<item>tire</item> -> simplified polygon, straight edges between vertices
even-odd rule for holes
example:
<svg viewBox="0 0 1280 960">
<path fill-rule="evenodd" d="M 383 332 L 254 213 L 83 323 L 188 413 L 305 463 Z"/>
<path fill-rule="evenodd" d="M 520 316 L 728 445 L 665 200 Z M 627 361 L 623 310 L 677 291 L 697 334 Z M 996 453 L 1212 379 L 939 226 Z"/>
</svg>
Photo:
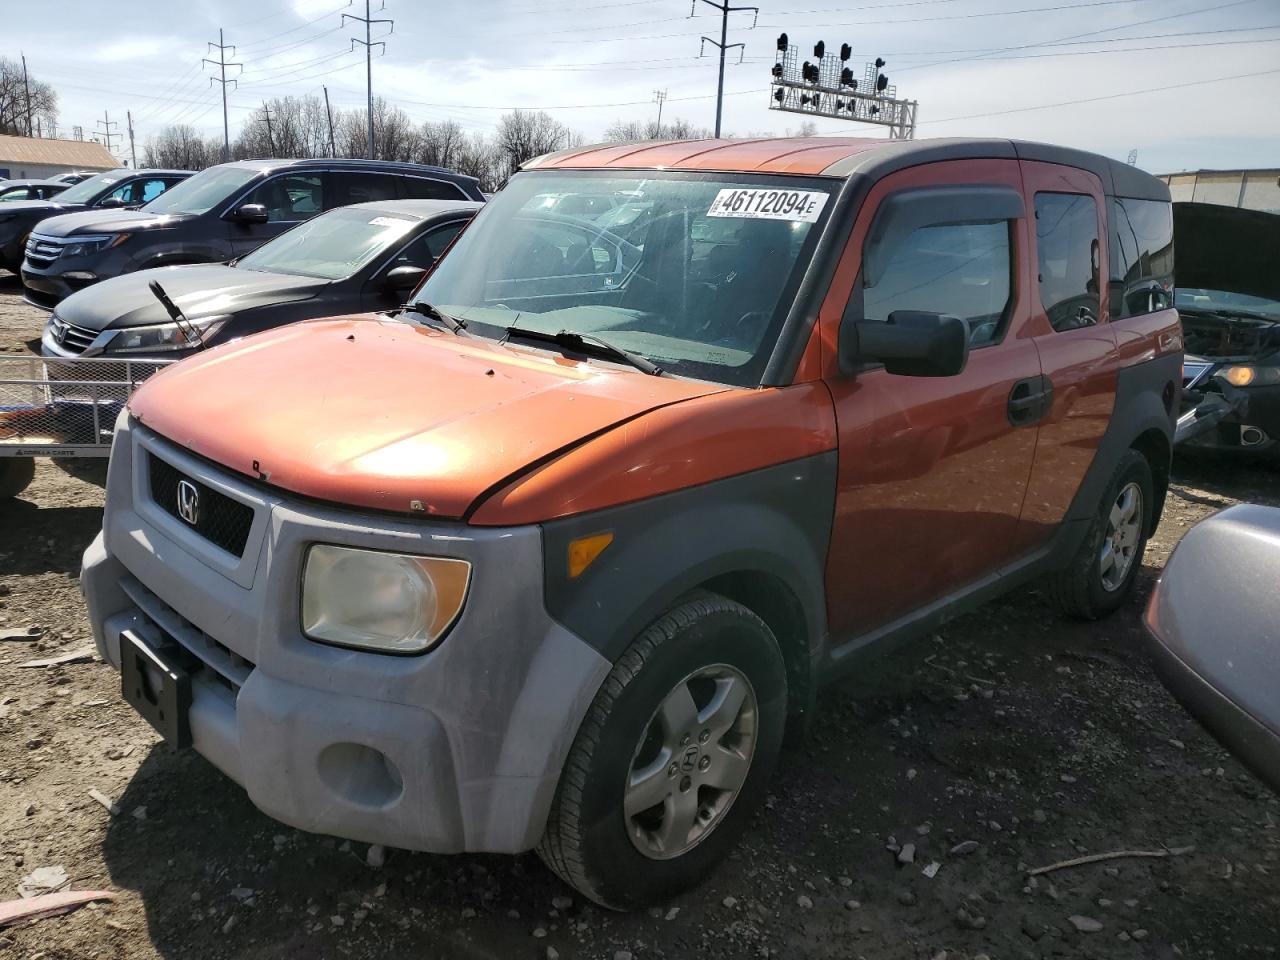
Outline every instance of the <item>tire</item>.
<svg viewBox="0 0 1280 960">
<path fill-rule="evenodd" d="M 6 458 L 0 458 L 0 501 L 12 498 L 23 492 L 32 481 L 35 473 L 35 462 L 33 458 Z"/>
<path fill-rule="evenodd" d="M 566 759 L 538 855 L 567 883 L 601 906 L 622 910 L 659 903 L 701 881 L 731 849 L 762 802 L 784 735 L 787 695 L 784 663 L 776 640 L 766 624 L 746 607 L 715 593 L 692 593 L 647 628 L 620 657 L 598 692 Z M 668 730 L 667 716 L 693 719 L 689 741 Z M 730 701 L 730 689 L 744 694 L 741 707 L 714 708 Z M 648 810 L 628 810 L 659 794 L 663 796 Z M 628 790 L 637 778 L 658 794 Z M 670 848 L 661 848 L 664 824 L 669 824 Z M 739 784 L 732 790 L 719 789 L 712 781 Z M 730 714 L 738 718 L 731 729 L 725 723 Z M 690 695 L 686 712 L 680 688 Z M 693 819 L 677 818 L 677 803 L 680 809 Z M 652 773 L 638 778 L 637 767 Z"/>
<path fill-rule="evenodd" d="M 1051 577 L 1048 584 L 1050 599 L 1062 613 L 1078 619 L 1095 620 L 1112 613 L 1124 603 L 1130 594 L 1140 566 L 1150 529 L 1154 499 L 1152 474 L 1149 463 L 1140 453 L 1131 449 L 1125 453 L 1108 484 L 1085 538 L 1069 566 Z M 1126 549 L 1132 549 L 1122 574 L 1118 565 L 1105 570 L 1104 546 L 1110 541 L 1114 545 L 1112 508 L 1124 509 L 1119 502 L 1122 494 L 1135 490 L 1140 498 L 1133 511 L 1136 529 L 1125 532 L 1121 539 L 1123 545 L 1121 551 L 1111 550 L 1111 557 L 1117 557 Z"/>
</svg>

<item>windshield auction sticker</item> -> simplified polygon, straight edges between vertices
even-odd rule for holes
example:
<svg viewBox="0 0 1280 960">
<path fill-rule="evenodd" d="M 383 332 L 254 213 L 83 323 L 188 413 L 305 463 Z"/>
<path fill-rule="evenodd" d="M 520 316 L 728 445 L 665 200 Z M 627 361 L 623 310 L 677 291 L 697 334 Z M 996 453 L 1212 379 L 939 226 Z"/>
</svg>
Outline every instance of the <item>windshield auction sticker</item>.
<svg viewBox="0 0 1280 960">
<path fill-rule="evenodd" d="M 762 188 L 758 189 L 727 188 L 719 191 L 706 215 L 714 217 L 757 219 L 771 219 L 798 222 L 816 222 L 828 197 L 825 192 Z"/>
</svg>

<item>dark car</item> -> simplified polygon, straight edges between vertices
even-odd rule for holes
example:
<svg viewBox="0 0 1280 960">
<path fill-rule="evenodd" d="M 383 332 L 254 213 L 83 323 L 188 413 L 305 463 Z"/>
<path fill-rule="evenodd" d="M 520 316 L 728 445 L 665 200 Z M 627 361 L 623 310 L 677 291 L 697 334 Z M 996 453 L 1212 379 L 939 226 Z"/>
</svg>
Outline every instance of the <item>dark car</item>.
<svg viewBox="0 0 1280 960">
<path fill-rule="evenodd" d="M 51 198 L 65 191 L 71 184 L 55 180 L 27 179 L 20 179 L 0 182 L 0 202 L 14 202 L 30 200 L 42 200 Z"/>
<path fill-rule="evenodd" d="M 1243 503 L 1215 514 L 1188 531 L 1169 559 L 1147 608 L 1146 621 L 1158 673 L 1172 692 L 1205 727 L 1274 789 L 1280 790 L 1280 608 L 1274 588 L 1280 580 L 1280 509 Z"/>
<path fill-rule="evenodd" d="M 0 206 L 0 265 L 17 273 L 21 264 L 28 235 L 37 224 L 48 218 L 77 211 L 139 206 L 157 197 L 170 187 L 191 176 L 190 171 L 121 169 L 95 175 L 62 191 L 54 199 L 9 202 Z M 6 186 L 15 181 L 5 181 Z"/>
<path fill-rule="evenodd" d="M 94 175 L 92 172 L 76 171 L 55 176 L 50 179 L 72 185 L 78 183 Z"/>
<path fill-rule="evenodd" d="M 178 264 L 225 262 L 250 252 L 266 241 L 323 211 L 356 203 L 400 199 L 483 200 L 477 180 L 437 167 L 380 160 L 244 160 L 208 168 L 138 212 L 96 213 L 62 217 L 43 223 L 29 240 L 21 272 L 29 303 L 49 310 L 69 294 L 102 280 L 143 269 Z"/>
<path fill-rule="evenodd" d="M 196 335 L 207 346 L 303 319 L 392 308 L 399 305 L 482 204 L 463 200 L 402 200 L 360 204 L 332 210 L 302 224 L 229 265 L 215 264 L 152 269 L 114 278 L 62 301 L 50 318 L 41 341 L 44 356 L 67 357 L 177 358 L 192 350 Z M 177 322 L 149 286 L 156 281 L 184 316 Z"/>
<path fill-rule="evenodd" d="M 1175 302 L 1182 321 L 1186 355 L 1182 414 L 1176 435 L 1180 450 L 1247 455 L 1280 461 L 1280 261 L 1280 214 L 1201 203 L 1174 204 L 1177 279 Z"/>
</svg>

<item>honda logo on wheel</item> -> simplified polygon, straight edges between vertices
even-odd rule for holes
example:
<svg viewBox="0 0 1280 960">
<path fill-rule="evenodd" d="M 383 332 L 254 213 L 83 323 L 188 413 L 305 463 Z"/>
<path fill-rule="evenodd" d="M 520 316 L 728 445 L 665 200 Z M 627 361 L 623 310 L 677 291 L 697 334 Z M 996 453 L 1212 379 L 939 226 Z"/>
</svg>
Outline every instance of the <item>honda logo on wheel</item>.
<svg viewBox="0 0 1280 960">
<path fill-rule="evenodd" d="M 177 487 L 176 503 L 178 516 L 192 526 L 197 524 L 199 517 L 199 492 L 195 485 L 185 480 L 180 480 Z"/>
</svg>

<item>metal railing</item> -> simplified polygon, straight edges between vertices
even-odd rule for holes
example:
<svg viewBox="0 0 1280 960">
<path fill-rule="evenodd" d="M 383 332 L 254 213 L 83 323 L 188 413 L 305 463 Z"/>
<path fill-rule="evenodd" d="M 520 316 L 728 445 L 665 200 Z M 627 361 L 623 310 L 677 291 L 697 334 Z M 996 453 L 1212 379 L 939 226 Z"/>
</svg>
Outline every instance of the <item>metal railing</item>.
<svg viewBox="0 0 1280 960">
<path fill-rule="evenodd" d="M 99 457 L 108 455 L 115 421 L 136 388 L 154 373 L 175 361 L 139 361 L 95 358 L 62 359 L 31 356 L 0 356 L 0 457 Z"/>
</svg>

